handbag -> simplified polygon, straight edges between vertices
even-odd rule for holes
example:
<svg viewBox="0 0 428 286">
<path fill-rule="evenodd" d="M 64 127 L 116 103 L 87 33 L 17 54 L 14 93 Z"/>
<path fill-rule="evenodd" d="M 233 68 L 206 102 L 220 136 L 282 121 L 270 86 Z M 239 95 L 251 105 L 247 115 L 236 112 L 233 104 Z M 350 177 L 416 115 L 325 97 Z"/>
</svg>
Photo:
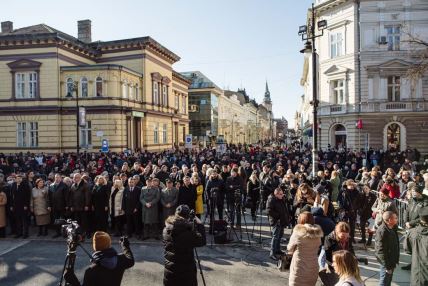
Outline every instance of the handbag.
<svg viewBox="0 0 428 286">
<path fill-rule="evenodd" d="M 290 269 L 290 267 L 292 259 L 292 255 L 291 255 L 287 253 L 285 254 L 280 256 L 280 257 L 277 263 L 277 267 L 279 271 L 284 272 Z"/>
</svg>

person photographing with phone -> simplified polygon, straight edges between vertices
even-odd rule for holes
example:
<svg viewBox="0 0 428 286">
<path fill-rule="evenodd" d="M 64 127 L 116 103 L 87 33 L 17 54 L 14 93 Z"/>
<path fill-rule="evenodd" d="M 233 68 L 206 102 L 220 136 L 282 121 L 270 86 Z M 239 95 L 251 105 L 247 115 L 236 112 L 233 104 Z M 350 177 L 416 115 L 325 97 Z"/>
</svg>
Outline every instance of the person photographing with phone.
<svg viewBox="0 0 428 286">
<path fill-rule="evenodd" d="M 123 275 L 125 270 L 134 266 L 134 258 L 130 248 L 130 244 L 127 237 L 121 237 L 119 243 L 122 248 L 122 253 L 118 254 L 115 249 L 111 245 L 111 239 L 109 234 L 101 231 L 96 231 L 92 238 L 94 254 L 92 254 L 91 265 L 86 270 L 84 276 L 83 283 L 81 284 L 73 271 L 66 271 L 64 275 L 64 279 L 70 286 L 89 286 L 93 285 L 114 286 L 120 286 Z"/>
</svg>

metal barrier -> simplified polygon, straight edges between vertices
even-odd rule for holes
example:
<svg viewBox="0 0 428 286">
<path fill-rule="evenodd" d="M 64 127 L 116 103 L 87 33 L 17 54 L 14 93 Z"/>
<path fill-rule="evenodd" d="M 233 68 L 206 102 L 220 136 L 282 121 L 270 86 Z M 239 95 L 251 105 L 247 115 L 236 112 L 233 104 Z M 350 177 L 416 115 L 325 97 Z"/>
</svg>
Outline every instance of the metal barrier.
<svg viewBox="0 0 428 286">
<path fill-rule="evenodd" d="M 398 227 L 401 229 L 405 229 L 405 213 L 407 209 L 408 205 L 408 203 L 406 200 L 400 199 L 395 199 L 393 200 L 397 208 L 398 212 L 397 217 L 398 215 Z M 372 193 L 375 193 L 378 198 L 379 192 L 375 190 L 371 190 Z"/>
</svg>

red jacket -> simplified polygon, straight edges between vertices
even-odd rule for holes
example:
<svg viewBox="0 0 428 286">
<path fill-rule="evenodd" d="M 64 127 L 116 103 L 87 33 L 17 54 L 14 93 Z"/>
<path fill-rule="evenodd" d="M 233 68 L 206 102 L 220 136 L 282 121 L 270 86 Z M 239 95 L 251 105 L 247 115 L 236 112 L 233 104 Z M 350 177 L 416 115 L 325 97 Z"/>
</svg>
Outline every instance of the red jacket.
<svg viewBox="0 0 428 286">
<path fill-rule="evenodd" d="M 391 185 L 384 183 L 384 186 L 383 184 L 382 189 L 387 189 L 389 192 L 389 197 L 392 199 L 396 199 L 400 198 L 400 189 L 398 185 L 396 184 Z M 382 190 L 381 191 L 382 193 Z"/>
</svg>

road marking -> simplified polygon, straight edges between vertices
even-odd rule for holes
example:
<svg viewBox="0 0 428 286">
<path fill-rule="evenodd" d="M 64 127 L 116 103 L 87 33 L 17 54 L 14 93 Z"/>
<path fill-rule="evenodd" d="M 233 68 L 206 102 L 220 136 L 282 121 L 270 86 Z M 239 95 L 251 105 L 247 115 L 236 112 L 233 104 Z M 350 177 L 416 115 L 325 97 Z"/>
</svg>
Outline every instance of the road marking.
<svg viewBox="0 0 428 286">
<path fill-rule="evenodd" d="M 31 241 L 22 241 L 7 249 L 2 252 L 0 252 L 0 256 L 2 256 L 12 251 L 29 243 Z"/>
</svg>

